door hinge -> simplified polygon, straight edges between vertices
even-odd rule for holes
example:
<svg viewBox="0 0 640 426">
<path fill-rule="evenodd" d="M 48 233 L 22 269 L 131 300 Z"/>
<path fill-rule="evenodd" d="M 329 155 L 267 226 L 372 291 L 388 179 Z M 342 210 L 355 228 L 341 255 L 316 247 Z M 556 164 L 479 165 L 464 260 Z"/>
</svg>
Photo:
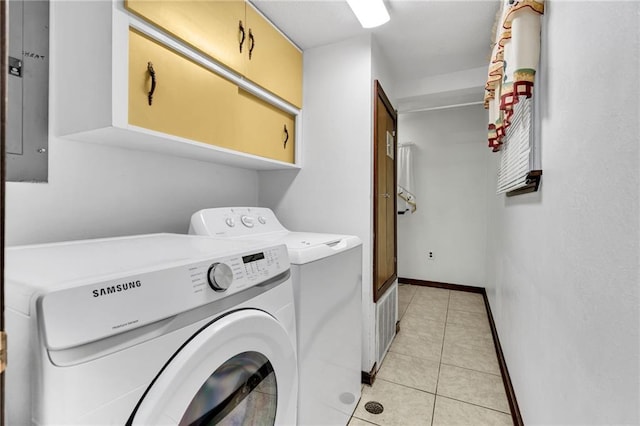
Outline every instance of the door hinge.
<svg viewBox="0 0 640 426">
<path fill-rule="evenodd" d="M 7 365 L 7 336 L 5 331 L 1 331 L 0 334 L 0 374 L 5 372 Z"/>
</svg>

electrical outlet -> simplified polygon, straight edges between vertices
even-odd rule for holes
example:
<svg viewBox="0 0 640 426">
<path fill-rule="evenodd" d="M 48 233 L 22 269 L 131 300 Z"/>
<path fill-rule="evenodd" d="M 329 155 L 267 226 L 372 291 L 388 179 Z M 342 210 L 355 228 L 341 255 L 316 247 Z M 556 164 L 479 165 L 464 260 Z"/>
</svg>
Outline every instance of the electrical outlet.
<svg viewBox="0 0 640 426">
<path fill-rule="evenodd" d="M 428 260 L 433 261 L 435 258 L 434 254 L 431 250 L 429 253 L 428 251 L 427 258 Z"/>
</svg>

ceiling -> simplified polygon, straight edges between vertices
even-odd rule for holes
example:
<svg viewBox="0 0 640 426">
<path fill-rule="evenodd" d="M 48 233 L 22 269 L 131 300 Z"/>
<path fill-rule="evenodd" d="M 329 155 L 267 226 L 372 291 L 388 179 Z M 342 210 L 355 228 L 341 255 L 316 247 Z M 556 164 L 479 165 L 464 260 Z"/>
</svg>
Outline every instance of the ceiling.
<svg viewBox="0 0 640 426">
<path fill-rule="evenodd" d="M 253 4 L 303 50 L 343 40 L 371 32 L 378 43 L 397 80 L 406 81 L 486 66 L 490 57 L 491 30 L 499 7 L 499 0 L 385 0 L 391 19 L 381 27 L 370 29 L 363 29 L 344 0 L 251 0 Z"/>
</svg>

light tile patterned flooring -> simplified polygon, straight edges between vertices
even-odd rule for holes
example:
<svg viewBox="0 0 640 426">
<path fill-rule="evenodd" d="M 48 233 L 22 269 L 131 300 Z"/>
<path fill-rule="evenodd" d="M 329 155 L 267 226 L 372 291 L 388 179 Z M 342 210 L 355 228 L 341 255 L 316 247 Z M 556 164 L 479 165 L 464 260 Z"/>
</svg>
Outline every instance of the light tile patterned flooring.
<svg viewBox="0 0 640 426">
<path fill-rule="evenodd" d="M 373 386 L 364 386 L 361 399 L 348 426 L 394 425 L 427 426 L 456 425 L 490 426 L 512 425 L 509 407 L 499 368 L 483 298 L 480 294 L 401 284 L 399 288 L 399 303 L 400 330 L 382 364 Z M 364 404 L 369 401 L 381 402 L 385 410 L 380 414 L 371 414 L 364 409 Z"/>
</svg>

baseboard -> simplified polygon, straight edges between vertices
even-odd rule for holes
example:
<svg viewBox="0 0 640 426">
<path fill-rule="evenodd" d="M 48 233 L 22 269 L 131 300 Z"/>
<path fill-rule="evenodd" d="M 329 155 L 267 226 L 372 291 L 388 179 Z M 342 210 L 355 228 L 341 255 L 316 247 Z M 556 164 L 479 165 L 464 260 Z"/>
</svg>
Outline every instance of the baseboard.
<svg viewBox="0 0 640 426">
<path fill-rule="evenodd" d="M 493 338 L 495 348 L 507 398 L 511 412 L 514 426 L 524 426 L 523 420 L 518 405 L 515 392 L 508 370 L 505 358 L 502 350 L 497 331 L 486 292 L 484 288 L 482 292 Z"/>
<path fill-rule="evenodd" d="M 511 381 L 506 362 L 501 346 L 486 291 L 485 287 L 479 287 L 438 282 L 399 277 L 398 282 L 402 284 L 407 284 L 430 287 L 440 288 L 459 291 L 463 291 L 481 294 L 483 297 L 492 335 L 505 390 L 511 413 L 514 426 L 524 426 L 523 420 L 520 412 L 512 382 Z"/>
<path fill-rule="evenodd" d="M 485 293 L 485 289 L 482 287 L 478 287 L 465 285 L 445 283 L 443 282 L 428 281 L 401 277 L 397 279 L 400 284 L 409 284 L 413 285 L 440 288 L 459 291 L 463 291 L 482 294 Z"/>
<path fill-rule="evenodd" d="M 369 372 L 362 371 L 361 374 L 361 382 L 364 384 L 370 385 L 370 387 L 374 383 L 377 371 L 377 365 L 375 362 L 374 364 L 371 371 Z"/>
</svg>

